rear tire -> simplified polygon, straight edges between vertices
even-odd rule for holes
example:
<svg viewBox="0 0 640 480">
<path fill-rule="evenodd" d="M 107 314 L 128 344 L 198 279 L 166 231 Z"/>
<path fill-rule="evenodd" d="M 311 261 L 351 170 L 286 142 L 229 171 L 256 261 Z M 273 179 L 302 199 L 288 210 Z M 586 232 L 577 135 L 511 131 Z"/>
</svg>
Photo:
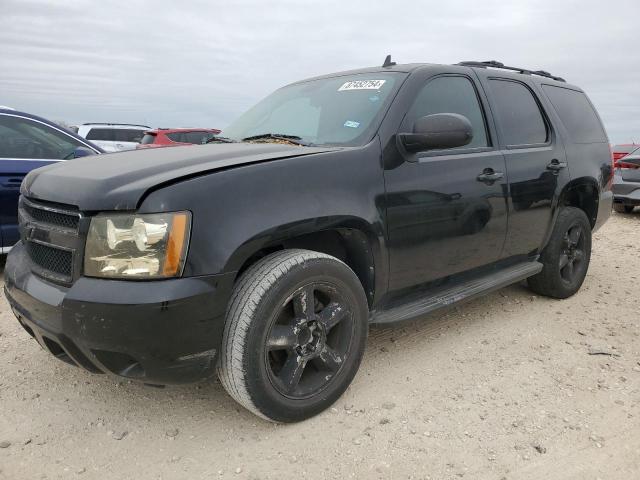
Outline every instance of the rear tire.
<svg viewBox="0 0 640 480">
<path fill-rule="evenodd" d="M 552 233 L 548 243 L 541 255 L 540 261 L 543 265 L 543 269 L 539 274 L 528 278 L 528 285 L 535 292 L 541 295 L 562 299 L 570 297 L 580 289 L 586 275 L 590 260 L 592 239 L 591 238 L 591 226 L 585 213 L 580 209 L 573 207 L 563 207 L 559 213 Z"/>
<path fill-rule="evenodd" d="M 632 212 L 634 210 L 634 206 L 632 205 L 626 205 L 619 203 L 614 203 L 613 207 L 616 213 L 624 213 L 628 214 Z"/>
<path fill-rule="evenodd" d="M 222 346 L 218 366 L 218 374 L 223 386 L 236 401 L 257 415 L 274 422 L 292 422 L 304 420 L 326 409 L 338 399 L 350 384 L 358 369 L 364 352 L 368 328 L 368 307 L 365 294 L 358 278 L 348 266 L 339 260 L 326 254 L 304 250 L 286 250 L 269 255 L 248 269 L 238 281 L 229 303 Z"/>
</svg>

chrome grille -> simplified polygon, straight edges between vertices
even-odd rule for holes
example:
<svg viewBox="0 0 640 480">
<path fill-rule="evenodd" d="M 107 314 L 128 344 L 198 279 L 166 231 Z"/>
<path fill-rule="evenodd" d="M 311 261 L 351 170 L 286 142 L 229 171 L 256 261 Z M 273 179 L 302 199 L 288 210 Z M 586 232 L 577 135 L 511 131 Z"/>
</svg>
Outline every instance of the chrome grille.
<svg viewBox="0 0 640 480">
<path fill-rule="evenodd" d="M 19 204 L 19 214 L 21 238 L 31 262 L 31 270 L 38 275 L 59 283 L 71 283 L 78 273 L 74 269 L 78 262 L 74 261 L 76 256 L 82 254 L 83 240 L 80 235 L 82 216 L 74 207 L 33 200 L 22 197 Z"/>
</svg>

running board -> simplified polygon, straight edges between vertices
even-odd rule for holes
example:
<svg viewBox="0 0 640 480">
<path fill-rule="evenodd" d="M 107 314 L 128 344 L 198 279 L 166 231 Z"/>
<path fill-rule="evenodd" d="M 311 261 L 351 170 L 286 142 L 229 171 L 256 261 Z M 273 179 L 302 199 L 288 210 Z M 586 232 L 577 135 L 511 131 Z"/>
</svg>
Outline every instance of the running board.
<svg viewBox="0 0 640 480">
<path fill-rule="evenodd" d="M 543 265 L 536 261 L 518 264 L 483 277 L 474 279 L 457 286 L 437 291 L 432 295 L 420 298 L 411 302 L 384 310 L 372 312 L 370 319 L 370 324 L 389 324 L 416 318 L 453 304 L 472 299 L 498 289 L 502 288 L 536 274 L 542 270 Z"/>
</svg>

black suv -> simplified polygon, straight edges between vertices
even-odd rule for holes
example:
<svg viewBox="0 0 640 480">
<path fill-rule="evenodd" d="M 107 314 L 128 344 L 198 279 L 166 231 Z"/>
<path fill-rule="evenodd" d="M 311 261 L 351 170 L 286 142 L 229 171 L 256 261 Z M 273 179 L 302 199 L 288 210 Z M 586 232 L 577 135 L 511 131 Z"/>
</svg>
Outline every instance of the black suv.
<svg viewBox="0 0 640 480">
<path fill-rule="evenodd" d="M 395 65 L 388 57 L 383 66 L 307 79 L 279 89 L 248 111 L 206 146 L 120 153 L 107 162 L 93 158 L 45 167 L 31 172 L 23 183 L 19 208 L 21 240 L 7 257 L 4 292 L 23 328 L 56 357 L 94 372 L 105 372 L 151 384 L 193 382 L 217 373 L 227 391 L 246 408 L 267 419 L 284 422 L 306 419 L 331 405 L 351 383 L 362 358 L 369 326 L 411 319 L 527 278 L 532 291 L 559 299 L 579 290 L 589 265 L 592 233 L 608 219 L 612 206 L 612 162 L 607 137 L 596 112 L 583 91 L 545 72 L 506 67 L 498 62 L 466 62 L 456 65 Z"/>
</svg>

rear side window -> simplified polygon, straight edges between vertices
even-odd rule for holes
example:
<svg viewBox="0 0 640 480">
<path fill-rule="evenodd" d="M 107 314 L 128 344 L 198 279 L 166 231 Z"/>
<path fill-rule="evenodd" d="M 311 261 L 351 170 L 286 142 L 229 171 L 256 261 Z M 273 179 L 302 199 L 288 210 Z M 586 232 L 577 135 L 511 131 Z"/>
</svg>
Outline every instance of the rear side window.
<svg viewBox="0 0 640 480">
<path fill-rule="evenodd" d="M 571 140 L 575 143 L 599 143 L 606 142 L 606 135 L 602 126 L 591 104 L 584 93 L 569 89 L 550 85 L 543 85 L 542 87 L 548 97 L 569 134 Z"/>
<path fill-rule="evenodd" d="M 115 141 L 124 142 L 132 142 L 139 143 L 143 137 L 145 131 L 136 129 L 113 129 Z"/>
<path fill-rule="evenodd" d="M 491 79 L 489 83 L 494 101 L 496 116 L 504 136 L 503 142 L 509 146 L 517 146 L 543 144 L 548 141 L 548 130 L 538 104 L 529 88 L 518 82 L 495 79 Z"/>
<path fill-rule="evenodd" d="M 207 132 L 203 131 L 194 131 L 190 132 L 185 132 L 186 142 L 193 144 L 202 144 L 206 143 L 206 141 L 210 139 L 212 135 Z"/>
<path fill-rule="evenodd" d="M 407 116 L 408 125 L 412 126 L 418 118 L 429 115 L 441 113 L 456 113 L 464 116 L 471 122 L 473 129 L 473 138 L 471 143 L 460 148 L 475 148 L 488 146 L 488 141 L 484 118 L 475 88 L 469 79 L 462 77 L 443 76 L 435 78 L 427 83 L 419 93 Z"/>
<path fill-rule="evenodd" d="M 107 128 L 91 128 L 87 134 L 86 138 L 87 140 L 104 141 L 114 141 L 113 129 Z"/>
<path fill-rule="evenodd" d="M 186 139 L 184 137 L 182 132 L 176 132 L 172 133 L 165 134 L 171 141 L 175 142 L 186 143 Z"/>
</svg>

